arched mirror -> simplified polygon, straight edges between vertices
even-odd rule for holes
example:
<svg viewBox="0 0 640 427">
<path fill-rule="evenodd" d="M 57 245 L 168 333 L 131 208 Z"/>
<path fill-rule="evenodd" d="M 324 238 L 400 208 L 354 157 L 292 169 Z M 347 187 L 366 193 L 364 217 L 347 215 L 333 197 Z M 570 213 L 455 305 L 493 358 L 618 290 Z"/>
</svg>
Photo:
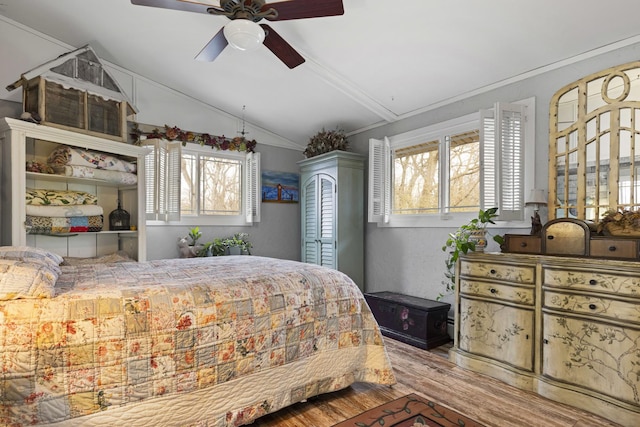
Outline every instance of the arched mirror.
<svg viewBox="0 0 640 427">
<path fill-rule="evenodd" d="M 599 72 L 581 79 L 563 88 L 555 94 L 551 101 L 550 110 L 549 187 L 549 219 L 560 218 L 574 218 L 597 221 L 608 209 L 624 209 L 635 210 L 640 207 L 640 60 Z"/>
</svg>

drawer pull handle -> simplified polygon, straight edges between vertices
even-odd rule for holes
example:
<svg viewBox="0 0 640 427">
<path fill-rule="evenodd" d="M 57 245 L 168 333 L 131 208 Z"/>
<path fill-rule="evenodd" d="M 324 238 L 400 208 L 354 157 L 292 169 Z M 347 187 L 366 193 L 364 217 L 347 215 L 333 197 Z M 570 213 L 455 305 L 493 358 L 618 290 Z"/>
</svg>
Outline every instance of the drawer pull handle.
<svg viewBox="0 0 640 427">
<path fill-rule="evenodd" d="M 596 285 L 597 283 L 598 282 L 594 279 L 590 279 L 592 280 L 589 280 L 589 284 L 592 285 Z"/>
<path fill-rule="evenodd" d="M 494 294 L 498 291 L 496 289 L 492 288 L 491 287 L 490 291 L 493 295 Z"/>
<path fill-rule="evenodd" d="M 589 304 L 589 309 L 594 310 L 597 308 L 596 304 Z"/>
<path fill-rule="evenodd" d="M 607 249 L 612 252 L 616 251 L 616 246 L 611 246 Z"/>
<path fill-rule="evenodd" d="M 526 340 L 530 339 L 529 338 L 529 334 L 526 334 L 525 337 Z"/>
<path fill-rule="evenodd" d="M 554 236 L 552 235 L 548 235 L 547 238 L 549 240 L 553 240 L 554 238 Z"/>
<path fill-rule="evenodd" d="M 490 274 L 496 274 L 496 270 L 495 269 L 491 269 L 490 272 Z"/>
<path fill-rule="evenodd" d="M 525 242 L 521 242 L 520 245 L 520 247 L 524 248 L 527 247 L 527 243 Z"/>
<path fill-rule="evenodd" d="M 543 343 L 546 344 L 550 343 L 549 342 L 548 339 L 543 339 Z"/>
</svg>

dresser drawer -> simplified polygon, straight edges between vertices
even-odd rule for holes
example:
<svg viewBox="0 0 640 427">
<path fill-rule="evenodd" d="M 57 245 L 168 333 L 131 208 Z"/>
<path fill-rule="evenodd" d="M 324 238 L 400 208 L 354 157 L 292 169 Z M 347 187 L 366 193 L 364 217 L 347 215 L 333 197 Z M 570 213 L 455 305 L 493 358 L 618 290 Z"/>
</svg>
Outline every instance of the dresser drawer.
<svg viewBox="0 0 640 427">
<path fill-rule="evenodd" d="M 634 239 L 613 239 L 608 238 L 604 239 L 600 239 L 592 238 L 590 241 L 590 256 L 593 257 L 616 258 L 623 259 L 638 259 L 638 241 Z"/>
<path fill-rule="evenodd" d="M 536 235 L 528 235 L 506 234 L 504 236 L 504 252 L 515 253 L 519 253 L 538 254 L 542 253 L 542 241 L 540 236 Z"/>
<path fill-rule="evenodd" d="M 502 264 L 490 262 L 463 260 L 460 265 L 460 272 L 461 276 L 465 276 L 479 278 L 506 281 L 525 284 L 531 284 L 535 283 L 535 266 L 529 266 Z"/>
<path fill-rule="evenodd" d="M 534 306 L 534 288 L 520 287 L 466 279 L 460 279 L 460 293 L 470 296 L 477 296 L 527 305 Z"/>
<path fill-rule="evenodd" d="M 640 293 L 640 276 L 634 275 L 613 274 L 589 270 L 580 270 L 547 268 L 543 267 L 543 286 L 548 287 L 596 292 L 614 293 L 620 295 L 633 296 L 637 297 Z"/>
<path fill-rule="evenodd" d="M 632 322 L 640 325 L 640 318 L 638 304 L 606 298 L 594 295 L 588 295 L 568 294 L 550 291 L 544 291 L 543 303 L 544 307 L 561 310 L 572 313 L 591 315 L 624 322 Z"/>
</svg>

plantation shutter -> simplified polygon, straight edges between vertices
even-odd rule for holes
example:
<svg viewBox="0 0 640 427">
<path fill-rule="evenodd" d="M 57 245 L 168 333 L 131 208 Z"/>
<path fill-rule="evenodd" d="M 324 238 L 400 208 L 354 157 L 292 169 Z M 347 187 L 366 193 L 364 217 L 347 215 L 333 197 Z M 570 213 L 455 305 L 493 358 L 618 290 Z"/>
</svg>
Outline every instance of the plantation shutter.
<svg viewBox="0 0 640 427">
<path fill-rule="evenodd" d="M 320 265 L 335 268 L 337 267 L 335 255 L 336 249 L 336 222 L 335 218 L 336 206 L 336 182 L 330 175 L 319 174 L 319 201 L 320 205 L 318 210 L 319 216 Z"/>
<path fill-rule="evenodd" d="M 498 206 L 499 220 L 504 221 L 524 219 L 524 131 L 525 107 L 517 104 L 496 103 L 493 110 L 484 110 L 480 111 L 481 121 L 481 198 L 482 210 Z"/>
<path fill-rule="evenodd" d="M 390 214 L 391 205 L 390 201 L 391 197 L 391 156 L 389 139 L 385 136 L 384 140 L 370 139 L 369 144 L 369 173 L 368 222 L 388 223 Z"/>
<path fill-rule="evenodd" d="M 166 149 L 167 159 L 166 172 L 167 176 L 166 181 L 166 203 L 164 207 L 164 213 L 166 216 L 166 221 L 180 221 L 181 187 L 181 142 L 167 142 Z"/>
<path fill-rule="evenodd" d="M 244 194 L 245 200 L 245 219 L 247 224 L 250 224 L 254 222 L 260 222 L 260 196 L 261 188 L 260 165 L 260 153 L 248 153 L 246 156 L 243 180 L 245 184 Z"/>
<path fill-rule="evenodd" d="M 303 262 L 319 264 L 318 251 L 318 222 L 317 183 L 317 177 L 313 177 L 304 183 L 303 190 L 304 216 L 302 219 L 302 228 L 303 232 L 302 241 L 303 246 L 302 250 L 303 256 Z"/>
<path fill-rule="evenodd" d="M 180 220 L 180 186 L 181 146 L 179 142 L 174 142 L 158 139 L 144 140 L 141 145 L 150 147 L 151 151 L 145 157 L 145 168 L 146 190 L 145 211 L 147 220 L 176 221 Z"/>
</svg>

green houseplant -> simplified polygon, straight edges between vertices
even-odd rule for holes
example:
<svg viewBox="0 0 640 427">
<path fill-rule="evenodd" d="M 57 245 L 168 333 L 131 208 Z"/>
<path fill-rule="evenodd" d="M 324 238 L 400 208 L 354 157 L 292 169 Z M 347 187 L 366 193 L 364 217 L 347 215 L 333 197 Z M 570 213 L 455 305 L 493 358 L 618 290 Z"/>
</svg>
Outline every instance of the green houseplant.
<svg viewBox="0 0 640 427">
<path fill-rule="evenodd" d="M 198 226 L 197 226 L 190 229 L 189 232 L 188 236 L 191 240 L 191 245 L 194 246 L 197 244 L 197 240 L 202 237 L 202 232 L 200 231 Z"/>
<path fill-rule="evenodd" d="M 252 248 L 252 244 L 248 239 L 248 233 L 237 233 L 232 236 L 224 238 L 216 238 L 211 241 L 204 244 L 197 253 L 197 256 L 201 257 L 212 256 L 221 256 L 233 254 L 245 254 L 250 255 L 250 249 Z"/>
<path fill-rule="evenodd" d="M 461 254 L 465 254 L 471 251 L 483 249 L 486 245 L 486 228 L 488 224 L 495 224 L 494 220 L 497 216 L 498 207 L 494 207 L 484 210 L 479 210 L 478 216 L 472 219 L 467 223 L 460 226 L 455 232 L 451 233 L 442 248 L 448 255 L 445 261 L 445 278 L 444 282 L 446 293 L 452 293 L 455 289 L 455 270 L 456 264 Z M 493 240 L 502 246 L 504 240 L 502 235 L 493 235 Z M 439 294 L 438 299 L 442 298 L 445 294 Z"/>
<path fill-rule="evenodd" d="M 232 237 L 224 239 L 223 242 L 227 250 L 226 253 L 231 253 L 233 252 L 232 248 L 237 248 L 238 254 L 245 254 L 250 255 L 250 249 L 252 246 L 248 239 L 248 233 L 235 233 Z"/>
</svg>

